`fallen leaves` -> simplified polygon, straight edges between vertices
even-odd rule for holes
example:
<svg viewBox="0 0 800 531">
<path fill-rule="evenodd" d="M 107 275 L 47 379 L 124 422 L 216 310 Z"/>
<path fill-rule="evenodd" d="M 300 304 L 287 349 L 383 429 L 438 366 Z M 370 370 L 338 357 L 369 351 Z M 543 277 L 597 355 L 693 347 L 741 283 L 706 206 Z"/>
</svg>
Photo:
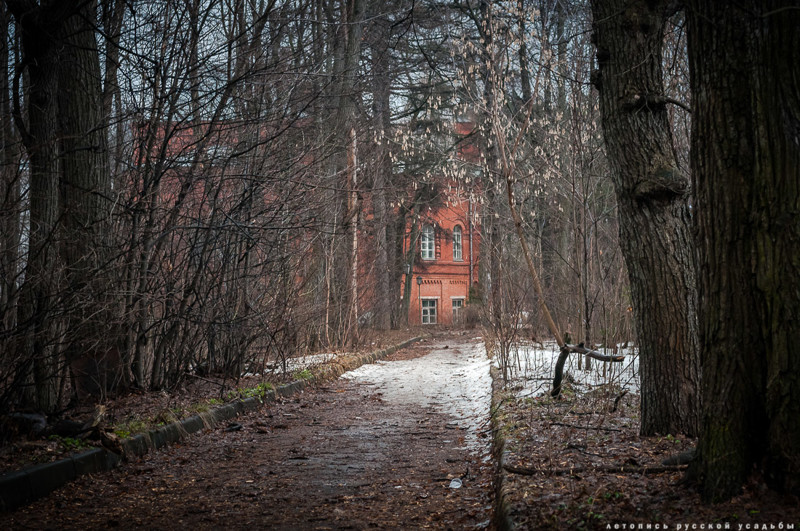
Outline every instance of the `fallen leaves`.
<svg viewBox="0 0 800 531">
<path fill-rule="evenodd" d="M 752 489 L 727 504 L 708 506 L 702 504 L 698 496 L 683 480 L 687 467 L 685 463 L 664 465 L 663 460 L 692 448 L 695 440 L 670 436 L 645 438 L 638 435 L 638 397 L 627 395 L 619 399 L 626 405 L 616 409 L 599 407 L 620 395 L 611 389 L 604 395 L 587 396 L 573 393 L 566 399 L 557 402 L 547 398 L 535 400 L 506 396 L 496 417 L 502 420 L 507 451 L 503 490 L 512 520 L 520 528 L 551 529 L 606 529 L 608 524 L 675 524 L 679 522 L 732 522 L 731 515 L 738 515 L 735 523 L 800 520 L 800 509 L 795 500 L 782 500 L 777 494 Z M 741 506 L 757 505 L 760 511 L 757 516 L 742 515 Z"/>
</svg>

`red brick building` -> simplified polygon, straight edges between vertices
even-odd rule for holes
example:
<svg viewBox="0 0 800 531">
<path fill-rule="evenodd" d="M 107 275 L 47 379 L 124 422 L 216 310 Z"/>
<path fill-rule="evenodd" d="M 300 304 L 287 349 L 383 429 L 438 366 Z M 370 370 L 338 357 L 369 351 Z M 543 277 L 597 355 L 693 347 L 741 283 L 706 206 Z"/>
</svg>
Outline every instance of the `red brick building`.
<svg viewBox="0 0 800 531">
<path fill-rule="evenodd" d="M 407 227 L 404 242 L 404 252 L 414 245 L 414 265 L 410 273 L 412 277 L 408 322 L 412 325 L 457 325 L 463 323 L 464 309 L 469 301 L 470 289 L 478 279 L 478 251 L 480 243 L 475 202 L 459 192 L 448 192 L 442 206 L 430 208 L 421 216 L 419 230 L 412 230 L 411 224 Z M 412 241 L 412 234 L 417 234 L 416 241 Z"/>
</svg>

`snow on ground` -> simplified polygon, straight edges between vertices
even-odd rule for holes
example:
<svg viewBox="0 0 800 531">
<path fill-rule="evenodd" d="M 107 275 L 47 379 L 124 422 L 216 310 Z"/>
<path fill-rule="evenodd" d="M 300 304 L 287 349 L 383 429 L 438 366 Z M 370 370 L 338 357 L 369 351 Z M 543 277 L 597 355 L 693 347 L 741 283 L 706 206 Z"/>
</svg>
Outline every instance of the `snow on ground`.
<svg viewBox="0 0 800 531">
<path fill-rule="evenodd" d="M 509 365 L 511 369 L 511 375 L 515 382 L 525 386 L 516 395 L 522 397 L 540 395 L 550 391 L 559 351 L 558 345 L 554 342 L 548 342 L 543 345 L 518 344 L 513 347 L 509 355 Z M 577 386 L 584 391 L 604 385 L 616 385 L 638 395 L 639 388 L 638 355 L 636 349 L 618 345 L 618 353 L 625 356 L 624 362 L 603 362 L 591 360 L 591 370 L 578 369 L 578 354 L 571 353 L 564 367 L 564 378 L 567 379 L 569 374 Z M 500 368 L 500 361 L 496 355 L 492 362 Z"/>
<path fill-rule="evenodd" d="M 335 353 L 322 353 L 317 354 L 293 357 L 287 357 L 285 360 L 285 372 L 289 374 L 308 369 L 334 361 L 340 356 Z M 272 360 L 266 367 L 266 372 L 271 372 L 282 373 L 284 370 L 283 360 Z M 261 373 L 246 372 L 243 377 L 261 376 Z"/>
<path fill-rule="evenodd" d="M 295 357 L 290 357 L 286 359 L 287 369 L 288 372 L 292 372 L 298 370 L 302 370 L 334 361 L 339 356 L 335 353 L 321 353 L 319 354 L 308 355 Z M 275 366 L 280 368 L 280 362 L 276 361 Z"/>
<path fill-rule="evenodd" d="M 432 343 L 430 353 L 422 357 L 409 360 L 385 361 L 364 365 L 355 370 L 345 373 L 342 377 L 373 385 L 381 393 L 384 400 L 396 403 L 414 405 L 421 407 L 431 407 L 440 412 L 451 416 L 465 435 L 466 447 L 473 450 L 487 446 L 487 439 L 478 438 L 478 432 L 487 428 L 489 420 L 491 396 L 491 379 L 489 369 L 490 360 L 487 358 L 483 342 L 479 338 L 467 341 L 446 339 Z"/>
</svg>

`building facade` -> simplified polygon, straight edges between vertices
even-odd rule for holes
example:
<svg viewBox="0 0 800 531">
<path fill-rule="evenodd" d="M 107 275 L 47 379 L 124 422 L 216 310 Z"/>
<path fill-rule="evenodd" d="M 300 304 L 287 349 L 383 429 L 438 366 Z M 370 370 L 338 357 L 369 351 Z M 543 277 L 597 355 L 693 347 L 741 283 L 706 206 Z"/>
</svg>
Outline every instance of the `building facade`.
<svg viewBox="0 0 800 531">
<path fill-rule="evenodd" d="M 469 302 L 470 290 L 478 280 L 478 251 L 480 242 L 475 201 L 456 192 L 448 192 L 441 206 L 431 207 L 421 216 L 417 227 L 407 226 L 404 242 L 404 253 L 413 248 L 413 265 L 407 266 L 406 275 L 412 276 L 409 283 L 407 278 L 404 286 L 411 286 L 408 321 L 410 325 L 463 325 L 465 308 Z"/>
</svg>

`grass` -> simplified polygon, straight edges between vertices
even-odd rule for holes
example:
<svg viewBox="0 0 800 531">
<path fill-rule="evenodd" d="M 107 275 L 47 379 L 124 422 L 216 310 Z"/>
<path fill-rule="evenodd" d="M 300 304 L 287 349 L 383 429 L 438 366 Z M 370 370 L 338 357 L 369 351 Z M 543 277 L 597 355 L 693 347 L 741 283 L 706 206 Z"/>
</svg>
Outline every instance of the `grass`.
<svg viewBox="0 0 800 531">
<path fill-rule="evenodd" d="M 308 369 L 305 369 L 301 370 L 295 371 L 294 375 L 295 379 L 300 380 L 309 380 L 314 377 L 313 376 L 312 372 Z"/>
<path fill-rule="evenodd" d="M 115 427 L 114 432 L 119 438 L 128 438 L 133 435 L 147 431 L 148 427 L 148 423 L 142 419 L 132 419 Z"/>
<path fill-rule="evenodd" d="M 245 388 L 240 388 L 230 391 L 227 396 L 228 400 L 234 400 L 238 398 L 244 399 L 247 398 L 256 397 L 263 400 L 269 392 L 274 389 L 271 383 L 264 382 L 253 387 Z"/>
<path fill-rule="evenodd" d="M 198 413 L 203 413 L 208 412 L 211 408 L 209 403 L 207 402 L 201 402 L 203 403 L 198 403 L 193 405 L 189 408 L 191 412 Z"/>
<path fill-rule="evenodd" d="M 69 451 L 79 450 L 91 448 L 93 446 L 84 440 L 68 437 L 63 437 L 56 435 L 52 435 L 48 437 L 49 440 L 58 442 L 64 450 Z"/>
<path fill-rule="evenodd" d="M 131 419 L 115 426 L 113 431 L 119 438 L 126 439 L 155 427 L 160 427 L 178 420 L 183 417 L 185 412 L 193 413 L 205 413 L 218 406 L 222 405 L 226 402 L 219 398 L 210 398 L 187 407 L 186 411 L 182 408 L 175 408 L 163 410 L 153 417 L 143 419 L 139 418 Z M 226 397 L 227 401 L 256 397 L 263 400 L 269 392 L 273 391 L 273 385 L 265 382 L 252 387 L 240 388 L 230 391 Z"/>
</svg>

